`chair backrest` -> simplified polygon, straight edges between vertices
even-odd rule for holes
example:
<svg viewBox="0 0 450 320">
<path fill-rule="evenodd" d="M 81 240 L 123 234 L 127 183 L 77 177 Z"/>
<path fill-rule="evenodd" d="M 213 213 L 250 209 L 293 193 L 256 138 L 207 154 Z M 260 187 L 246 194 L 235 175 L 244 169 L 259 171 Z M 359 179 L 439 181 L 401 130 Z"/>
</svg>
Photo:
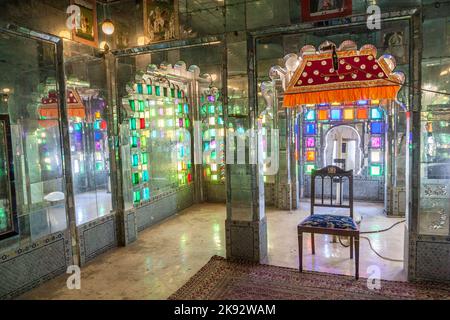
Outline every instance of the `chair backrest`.
<svg viewBox="0 0 450 320">
<path fill-rule="evenodd" d="M 311 215 L 314 215 L 314 207 L 323 207 L 346 208 L 350 208 L 350 215 L 353 219 L 353 170 L 346 171 L 336 166 L 328 166 L 318 170 L 312 170 L 311 181 Z M 348 178 L 349 194 L 349 205 L 343 204 L 343 180 Z M 325 180 L 330 177 L 330 203 L 325 203 Z M 341 195 L 339 200 L 333 203 L 333 184 L 339 184 Z M 317 178 L 321 180 L 321 202 L 317 203 L 320 199 L 316 199 L 316 182 Z"/>
</svg>

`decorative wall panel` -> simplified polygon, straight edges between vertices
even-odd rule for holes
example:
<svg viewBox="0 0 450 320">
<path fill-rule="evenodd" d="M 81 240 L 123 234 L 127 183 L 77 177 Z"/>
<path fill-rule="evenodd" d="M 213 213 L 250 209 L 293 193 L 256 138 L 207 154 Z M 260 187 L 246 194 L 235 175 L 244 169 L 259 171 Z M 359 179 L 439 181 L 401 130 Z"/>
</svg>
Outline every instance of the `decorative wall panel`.
<svg viewBox="0 0 450 320">
<path fill-rule="evenodd" d="M 21 247 L 14 251 L 8 252 L 4 252 L 0 254 L 0 299 L 9 299 L 17 296 L 61 274 L 66 272 L 68 266 L 72 264 L 72 256 L 70 243 L 69 241 L 70 237 L 68 231 L 64 232 L 56 233 L 25 247 Z"/>
<path fill-rule="evenodd" d="M 427 242 L 419 241 L 417 244 L 416 269 L 416 278 L 419 280 L 427 280 L 450 281 L 450 243 L 440 242 Z"/>
<path fill-rule="evenodd" d="M 187 208 L 193 205 L 193 198 L 194 186 L 193 184 L 186 187 L 182 187 L 171 193 L 158 196 L 155 200 L 151 202 L 147 205 L 139 208 L 136 211 L 137 228 L 139 232 L 171 216 L 178 212 Z"/>
<path fill-rule="evenodd" d="M 78 230 L 80 241 L 79 246 L 80 244 L 81 265 L 85 264 L 99 255 L 117 246 L 116 227 L 115 215 L 109 215 L 86 224 L 79 227 Z"/>
</svg>

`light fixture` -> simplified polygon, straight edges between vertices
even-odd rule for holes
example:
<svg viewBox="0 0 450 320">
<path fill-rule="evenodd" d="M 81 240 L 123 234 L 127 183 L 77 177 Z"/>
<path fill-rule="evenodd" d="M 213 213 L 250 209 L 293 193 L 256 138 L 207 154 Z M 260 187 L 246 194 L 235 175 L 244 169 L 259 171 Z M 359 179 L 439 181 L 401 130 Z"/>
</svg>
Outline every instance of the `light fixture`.
<svg viewBox="0 0 450 320">
<path fill-rule="evenodd" d="M 62 38 L 71 39 L 71 35 L 70 31 L 66 30 L 63 30 L 59 32 L 59 37 Z"/>
<path fill-rule="evenodd" d="M 3 88 L 2 91 L 2 101 L 6 103 L 8 102 L 10 93 L 11 93 L 11 89 L 9 88 Z"/>
<path fill-rule="evenodd" d="M 102 26 L 102 31 L 107 35 L 112 35 L 114 33 L 115 29 L 115 27 L 112 21 L 113 20 L 107 19 L 103 21 Z"/>
<path fill-rule="evenodd" d="M 109 51 L 110 48 L 107 42 L 105 41 L 101 41 L 103 42 L 100 42 L 99 46 L 102 51 Z"/>
<path fill-rule="evenodd" d="M 142 46 L 146 45 L 147 41 L 148 43 L 148 38 L 144 36 L 140 36 L 137 38 L 137 42 L 138 46 Z"/>
</svg>

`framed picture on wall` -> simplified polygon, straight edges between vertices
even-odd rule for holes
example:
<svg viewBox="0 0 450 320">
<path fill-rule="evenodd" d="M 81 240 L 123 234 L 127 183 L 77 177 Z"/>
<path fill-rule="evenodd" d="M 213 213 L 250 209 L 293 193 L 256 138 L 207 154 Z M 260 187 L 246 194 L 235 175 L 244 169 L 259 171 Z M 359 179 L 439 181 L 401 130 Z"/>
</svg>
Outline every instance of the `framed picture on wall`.
<svg viewBox="0 0 450 320">
<path fill-rule="evenodd" d="M 301 0 L 301 4 L 302 18 L 303 22 L 307 22 L 320 21 L 348 16 L 352 14 L 352 0 Z"/>
<path fill-rule="evenodd" d="M 178 0 L 144 0 L 144 5 L 143 9 L 144 15 L 144 29 L 145 43 L 150 43 L 173 40 L 179 38 L 179 29 L 178 6 Z"/>
<path fill-rule="evenodd" d="M 97 47 L 98 45 L 98 30 L 97 23 L 96 0 L 71 0 L 71 3 L 80 7 L 80 27 L 73 30 L 73 40 L 84 44 Z"/>
<path fill-rule="evenodd" d="M 408 36 L 405 30 L 395 29 L 384 29 L 382 35 L 382 46 L 383 54 L 390 54 L 395 58 L 398 65 L 407 64 L 409 60 L 409 57 L 407 43 Z"/>
</svg>

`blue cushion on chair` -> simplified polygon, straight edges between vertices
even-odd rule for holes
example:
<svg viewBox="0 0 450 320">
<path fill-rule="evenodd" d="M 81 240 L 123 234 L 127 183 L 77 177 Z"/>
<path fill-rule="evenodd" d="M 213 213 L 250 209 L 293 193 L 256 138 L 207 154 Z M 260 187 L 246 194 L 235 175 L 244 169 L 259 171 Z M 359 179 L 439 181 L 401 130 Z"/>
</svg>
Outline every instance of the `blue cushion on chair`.
<svg viewBox="0 0 450 320">
<path fill-rule="evenodd" d="M 325 228 L 329 229 L 352 230 L 357 230 L 357 225 L 351 217 L 331 215 L 312 215 L 306 219 L 299 225 L 302 227 Z"/>
</svg>

